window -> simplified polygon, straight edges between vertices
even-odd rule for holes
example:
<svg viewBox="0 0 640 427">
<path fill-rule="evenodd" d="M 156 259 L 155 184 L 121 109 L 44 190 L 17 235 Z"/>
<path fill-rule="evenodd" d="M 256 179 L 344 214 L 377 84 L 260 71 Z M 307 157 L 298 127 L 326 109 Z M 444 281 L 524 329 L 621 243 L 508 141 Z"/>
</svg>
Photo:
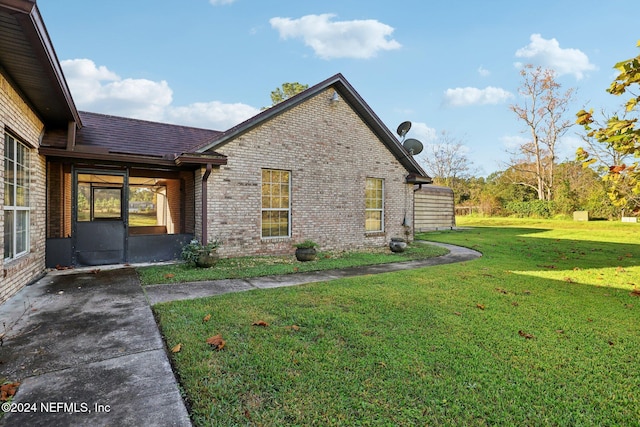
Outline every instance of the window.
<svg viewBox="0 0 640 427">
<path fill-rule="evenodd" d="M 9 134 L 5 134 L 4 179 L 4 259 L 13 259 L 25 254 L 29 251 L 30 240 L 29 235 L 30 212 L 29 201 L 29 149 Z"/>
<path fill-rule="evenodd" d="M 383 179 L 373 178 L 366 178 L 365 203 L 365 231 L 370 232 L 383 231 L 384 219 L 384 183 Z"/>
<path fill-rule="evenodd" d="M 262 172 L 262 233 L 262 238 L 282 237 L 286 237 L 290 236 L 290 171 L 285 171 L 264 169 Z"/>
<path fill-rule="evenodd" d="M 128 217 L 128 223 L 130 227 L 141 226 L 167 226 L 167 188 L 165 185 L 145 184 L 135 184 L 129 186 Z M 144 181 L 144 178 L 131 178 L 131 180 Z M 150 181 L 156 181 L 152 179 Z"/>
<path fill-rule="evenodd" d="M 77 215 L 77 221 L 82 222 L 100 220 L 120 220 L 123 218 L 122 213 L 122 193 L 124 180 L 122 176 L 116 175 L 78 174 Z"/>
</svg>

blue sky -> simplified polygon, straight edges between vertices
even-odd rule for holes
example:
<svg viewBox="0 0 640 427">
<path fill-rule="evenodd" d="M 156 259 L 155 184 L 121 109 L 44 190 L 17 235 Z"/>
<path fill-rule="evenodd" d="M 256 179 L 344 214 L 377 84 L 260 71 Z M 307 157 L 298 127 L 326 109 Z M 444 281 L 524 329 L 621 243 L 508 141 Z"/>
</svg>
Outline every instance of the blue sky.
<svg viewBox="0 0 640 427">
<path fill-rule="evenodd" d="M 521 101 L 517 92 L 520 85 L 519 64 L 533 64 L 555 69 L 563 89 L 575 88 L 575 112 L 586 106 L 613 111 L 623 101 L 604 92 L 616 74 L 611 67 L 618 61 L 638 55 L 637 0 L 621 0 L 616 2 L 547 0 L 528 2 L 509 0 L 451 0 L 440 3 L 422 0 L 371 1 L 331 0 L 118 0 L 102 1 L 70 0 L 37 0 L 40 10 L 79 110 L 224 130 L 259 112 L 259 108 L 271 105 L 270 92 L 286 81 L 313 85 L 341 72 L 392 131 L 405 119 L 414 123 L 407 137 L 416 138 L 429 145 L 442 130 L 463 143 L 480 176 L 505 168 L 508 147 L 528 136 L 508 106 Z M 561 156 L 572 159 L 579 140 L 576 126 L 563 138 Z"/>
</svg>

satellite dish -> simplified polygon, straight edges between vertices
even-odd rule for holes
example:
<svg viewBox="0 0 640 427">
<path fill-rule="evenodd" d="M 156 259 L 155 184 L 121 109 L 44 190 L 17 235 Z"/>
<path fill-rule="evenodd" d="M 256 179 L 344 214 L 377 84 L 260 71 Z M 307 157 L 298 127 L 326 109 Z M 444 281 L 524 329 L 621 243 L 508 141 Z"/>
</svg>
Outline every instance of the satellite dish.
<svg viewBox="0 0 640 427">
<path fill-rule="evenodd" d="M 411 138 L 409 138 L 403 143 L 403 147 L 412 155 L 416 155 L 420 153 L 423 149 L 423 145 L 419 140 Z"/>
<path fill-rule="evenodd" d="M 397 129 L 397 133 L 400 137 L 404 137 L 410 129 L 412 124 L 411 123 L 410 121 L 404 121 L 399 125 Z"/>
</svg>

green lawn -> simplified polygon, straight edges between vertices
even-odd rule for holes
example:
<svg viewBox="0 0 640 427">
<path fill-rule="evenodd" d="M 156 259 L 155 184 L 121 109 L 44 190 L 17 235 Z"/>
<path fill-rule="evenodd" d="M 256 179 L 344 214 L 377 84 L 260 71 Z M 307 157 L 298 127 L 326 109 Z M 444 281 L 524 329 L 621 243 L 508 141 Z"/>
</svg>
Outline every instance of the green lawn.
<svg viewBox="0 0 640 427">
<path fill-rule="evenodd" d="M 372 265 L 430 258 L 449 253 L 446 249 L 432 245 L 417 243 L 410 244 L 403 253 L 392 253 L 387 247 L 379 250 L 344 252 L 320 252 L 315 261 L 298 262 L 294 255 L 280 256 L 263 256 L 220 259 L 214 268 L 197 268 L 184 264 L 158 265 L 140 268 L 138 272 L 143 285 L 152 284 L 173 283 L 234 278 L 244 278 L 326 270 L 356 266 Z"/>
<path fill-rule="evenodd" d="M 155 212 L 152 212 L 148 214 L 142 213 L 129 213 L 129 226 L 154 226 L 158 225 L 158 221 L 157 216 Z"/>
<path fill-rule="evenodd" d="M 640 335 L 639 331 L 640 299 L 633 291 L 640 282 L 640 224 L 630 224 L 516 221 L 493 223 L 476 219 L 460 219 L 459 225 L 485 225 L 464 231 L 425 233 L 423 238 L 476 248 L 484 256 L 471 262 L 318 283 L 298 287 L 252 291 L 195 300 L 156 305 L 154 309 L 170 349 L 181 343 L 182 350 L 171 355 L 196 425 L 545 425 L 637 425 L 640 418 Z M 205 339 L 220 333 L 227 344 L 221 351 L 212 350 Z M 268 323 L 269 327 L 251 326 L 259 319 Z"/>
</svg>

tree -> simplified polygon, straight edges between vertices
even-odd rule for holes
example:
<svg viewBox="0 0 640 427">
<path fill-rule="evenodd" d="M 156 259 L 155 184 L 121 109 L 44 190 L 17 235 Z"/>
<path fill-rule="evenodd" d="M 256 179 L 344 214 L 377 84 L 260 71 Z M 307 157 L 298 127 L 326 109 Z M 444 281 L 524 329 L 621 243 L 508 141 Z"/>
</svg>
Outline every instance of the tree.
<svg viewBox="0 0 640 427">
<path fill-rule="evenodd" d="M 585 167 L 590 166 L 596 170 L 601 176 L 608 172 L 611 165 L 620 165 L 626 162 L 632 156 L 616 151 L 611 145 L 602 143 L 593 137 L 593 133 L 589 131 L 580 135 L 585 145 L 586 149 L 582 147 L 578 149 L 578 156 L 583 156 L 588 154 L 590 161 L 583 166 Z M 599 114 L 604 118 L 604 122 L 598 121 L 591 116 L 590 118 L 591 122 L 589 125 L 590 128 L 604 128 L 608 117 L 607 113 L 603 111 Z"/>
<path fill-rule="evenodd" d="M 468 213 L 472 213 L 474 211 L 482 215 L 489 215 L 499 214 L 502 209 L 502 201 L 492 191 L 496 188 L 491 181 L 490 183 L 491 175 L 485 179 L 484 177 L 471 177 L 461 180 L 460 184 L 465 186 L 461 191 L 461 195 L 456 202 L 457 207 L 469 207 Z"/>
<path fill-rule="evenodd" d="M 82 191 L 78 191 L 77 202 L 77 208 L 79 212 L 85 212 L 83 211 L 89 212 L 90 208 L 89 202 L 86 197 Z"/>
<path fill-rule="evenodd" d="M 469 177 L 473 171 L 473 163 L 468 158 L 465 153 L 466 149 L 462 141 L 452 136 L 446 131 L 442 131 L 436 141 L 431 144 L 427 144 L 423 152 L 419 157 L 419 161 L 423 163 L 428 174 L 433 178 L 435 183 L 440 185 L 451 186 L 455 180 Z"/>
<path fill-rule="evenodd" d="M 582 167 L 581 163 L 576 161 L 569 161 L 561 163 L 557 167 L 556 190 L 554 199 L 555 205 L 555 213 L 560 214 L 571 215 L 574 210 L 585 210 L 589 211 L 589 216 L 593 218 L 610 218 L 614 213 L 615 209 L 609 201 L 606 195 L 606 190 L 598 174 L 590 168 L 586 168 Z"/>
<path fill-rule="evenodd" d="M 304 85 L 297 82 L 291 83 L 287 82 L 282 84 L 280 88 L 277 88 L 273 91 L 271 93 L 272 106 L 273 106 L 301 92 L 305 90 L 310 86 Z"/>
<path fill-rule="evenodd" d="M 470 195 L 466 179 L 470 177 L 474 169 L 472 161 L 469 160 L 465 152 L 466 148 L 461 140 L 454 137 L 445 131 L 442 131 L 437 140 L 431 144 L 426 144 L 424 151 L 417 159 L 423 164 L 427 173 L 433 178 L 434 184 L 446 186 L 452 188 L 456 198 L 455 203 L 459 204 L 469 199 Z"/>
<path fill-rule="evenodd" d="M 494 173 L 488 177 L 488 182 L 492 184 L 492 192 L 505 204 L 511 201 L 527 202 L 538 199 L 536 189 L 532 186 L 524 185 L 520 184 L 525 181 L 527 176 L 530 172 L 526 165 L 517 165 L 508 168 L 503 171 L 499 171 Z"/>
<path fill-rule="evenodd" d="M 569 89 L 563 93 L 560 92 L 561 86 L 555 79 L 556 75 L 553 70 L 525 65 L 520 73 L 524 81 L 518 92 L 524 97 L 523 105 L 511 105 L 510 108 L 525 125 L 532 138 L 519 146 L 511 162 L 512 167 L 519 165 L 529 165 L 533 167 L 521 170 L 532 179 L 520 183 L 532 187 L 536 190 L 538 199 L 549 201 L 553 198 L 556 152 L 556 148 L 560 139 L 573 124 L 565 115 L 573 97 L 573 89 Z"/>
<path fill-rule="evenodd" d="M 624 161 L 630 157 L 640 158 L 640 129 L 637 122 L 639 96 L 630 89 L 640 84 L 640 54 L 634 58 L 628 59 L 615 64 L 614 68 L 620 72 L 607 90 L 611 94 L 619 96 L 628 92 L 631 96 L 625 104 L 625 108 L 621 115 L 615 114 L 608 118 L 604 126 L 596 121 L 593 117 L 593 110 L 588 111 L 582 110 L 577 113 L 577 123 L 583 126 L 586 132 L 586 136 L 604 145 L 618 155 L 610 159 L 609 166 L 602 178 L 607 184 L 609 189 L 608 194 L 615 205 L 622 208 L 637 211 L 640 207 L 640 172 L 637 161 L 630 165 L 626 165 Z M 589 152 L 580 147 L 577 152 L 578 159 L 587 167 L 597 162 L 598 158 L 597 150 Z M 640 47 L 640 40 L 636 46 Z"/>
</svg>

